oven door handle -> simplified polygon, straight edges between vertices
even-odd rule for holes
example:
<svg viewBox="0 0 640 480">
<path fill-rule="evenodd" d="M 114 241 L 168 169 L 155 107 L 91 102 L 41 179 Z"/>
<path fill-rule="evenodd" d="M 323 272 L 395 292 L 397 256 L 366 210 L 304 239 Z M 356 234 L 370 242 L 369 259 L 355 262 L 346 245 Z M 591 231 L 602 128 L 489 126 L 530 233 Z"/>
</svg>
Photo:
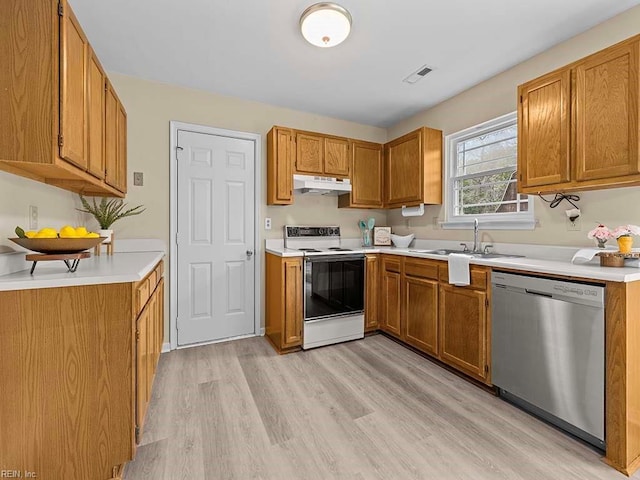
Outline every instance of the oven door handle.
<svg viewBox="0 0 640 480">
<path fill-rule="evenodd" d="M 354 311 L 346 312 L 342 314 L 331 315 L 319 317 L 315 317 L 310 319 L 305 319 L 304 322 L 305 326 L 307 324 L 318 323 L 331 320 L 334 320 L 346 317 L 350 317 L 360 315 L 364 315 L 364 310 Z"/>
<path fill-rule="evenodd" d="M 366 256 L 363 254 L 329 254 L 331 255 L 311 256 L 304 257 L 305 262 L 316 263 L 339 262 L 343 261 L 364 260 Z"/>
</svg>

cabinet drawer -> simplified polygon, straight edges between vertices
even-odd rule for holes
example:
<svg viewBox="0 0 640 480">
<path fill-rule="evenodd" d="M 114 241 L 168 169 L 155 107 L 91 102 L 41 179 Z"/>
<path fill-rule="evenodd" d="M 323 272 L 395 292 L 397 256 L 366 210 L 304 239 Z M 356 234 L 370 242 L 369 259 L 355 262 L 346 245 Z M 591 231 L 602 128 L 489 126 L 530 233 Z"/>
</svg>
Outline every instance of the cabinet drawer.
<svg viewBox="0 0 640 480">
<path fill-rule="evenodd" d="M 438 280 L 438 272 L 439 262 L 436 261 L 420 259 L 408 257 L 405 261 L 404 267 L 405 275 L 423 278 Z"/>
<path fill-rule="evenodd" d="M 383 271 L 394 272 L 401 273 L 402 267 L 402 263 L 403 257 L 393 257 L 383 256 Z"/>
<path fill-rule="evenodd" d="M 156 276 L 156 282 L 159 282 L 163 275 L 164 271 L 164 262 L 161 260 L 157 266 L 155 270 Z"/>
<path fill-rule="evenodd" d="M 459 287 L 462 288 L 470 288 L 482 290 L 486 290 L 487 286 L 487 272 L 490 270 L 486 267 L 474 265 L 470 265 L 470 285 L 465 287 Z M 448 283 L 449 279 L 448 274 L 448 266 L 445 264 L 440 265 L 439 272 L 439 279 L 441 282 Z"/>
<path fill-rule="evenodd" d="M 138 285 L 136 289 L 137 297 L 137 312 L 139 313 L 142 311 L 148 300 L 150 295 L 150 288 L 149 277 L 145 278 L 147 279 L 141 281 Z"/>
<path fill-rule="evenodd" d="M 156 270 L 155 270 L 150 273 L 148 277 L 149 290 L 150 296 L 154 291 L 158 282 L 157 274 Z"/>
</svg>

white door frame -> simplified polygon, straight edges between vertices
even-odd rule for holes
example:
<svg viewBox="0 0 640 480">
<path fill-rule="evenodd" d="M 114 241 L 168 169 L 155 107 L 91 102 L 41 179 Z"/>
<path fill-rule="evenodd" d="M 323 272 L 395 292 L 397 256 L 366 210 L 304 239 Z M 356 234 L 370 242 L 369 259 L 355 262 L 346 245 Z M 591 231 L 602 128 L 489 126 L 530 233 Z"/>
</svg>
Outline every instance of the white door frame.
<svg viewBox="0 0 640 480">
<path fill-rule="evenodd" d="M 176 241 L 177 231 L 177 136 L 179 130 L 213 135 L 252 141 L 254 145 L 254 173 L 255 193 L 254 206 L 255 224 L 253 244 L 253 256 L 255 275 L 254 298 L 254 333 L 249 336 L 261 335 L 261 290 L 262 252 L 261 244 L 259 240 L 260 229 L 262 192 L 262 163 L 261 158 L 262 138 L 260 134 L 235 131 L 200 125 L 174 121 L 170 121 L 170 272 L 170 346 L 171 350 L 211 343 L 216 341 L 177 347 L 177 245 Z"/>
</svg>

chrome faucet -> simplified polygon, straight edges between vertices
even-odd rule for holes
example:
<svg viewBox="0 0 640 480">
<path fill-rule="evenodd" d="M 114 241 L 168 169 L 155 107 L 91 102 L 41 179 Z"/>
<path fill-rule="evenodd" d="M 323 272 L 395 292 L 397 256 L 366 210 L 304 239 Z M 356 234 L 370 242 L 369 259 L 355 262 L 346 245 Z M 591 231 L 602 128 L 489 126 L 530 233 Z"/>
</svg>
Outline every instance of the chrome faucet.
<svg viewBox="0 0 640 480">
<path fill-rule="evenodd" d="M 477 218 L 475 218 L 474 221 L 474 241 L 473 246 L 472 253 L 481 253 L 481 246 L 479 240 L 479 222 Z"/>
</svg>

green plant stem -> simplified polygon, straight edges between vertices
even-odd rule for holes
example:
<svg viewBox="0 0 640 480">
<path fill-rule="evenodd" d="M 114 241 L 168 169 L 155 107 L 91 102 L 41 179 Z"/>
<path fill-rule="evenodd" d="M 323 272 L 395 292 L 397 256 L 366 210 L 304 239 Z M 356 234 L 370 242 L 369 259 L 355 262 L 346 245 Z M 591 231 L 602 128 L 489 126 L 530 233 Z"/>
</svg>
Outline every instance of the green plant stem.
<svg viewBox="0 0 640 480">
<path fill-rule="evenodd" d="M 120 199 L 110 199 L 102 198 L 100 203 L 96 203 L 96 199 L 92 198 L 92 203 L 90 203 L 80 194 L 80 199 L 84 209 L 77 209 L 79 212 L 92 214 L 99 224 L 101 229 L 108 230 L 118 220 L 143 213 L 146 209 L 141 205 L 125 210 L 126 204 Z"/>
</svg>

